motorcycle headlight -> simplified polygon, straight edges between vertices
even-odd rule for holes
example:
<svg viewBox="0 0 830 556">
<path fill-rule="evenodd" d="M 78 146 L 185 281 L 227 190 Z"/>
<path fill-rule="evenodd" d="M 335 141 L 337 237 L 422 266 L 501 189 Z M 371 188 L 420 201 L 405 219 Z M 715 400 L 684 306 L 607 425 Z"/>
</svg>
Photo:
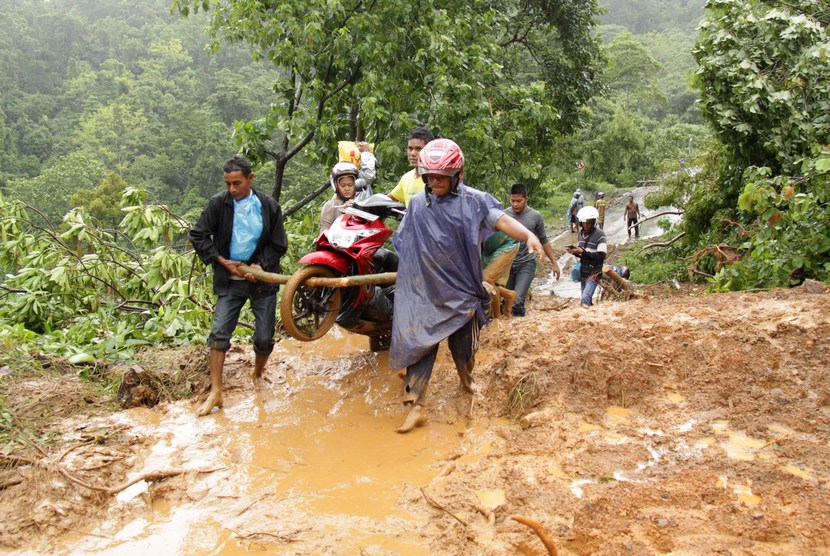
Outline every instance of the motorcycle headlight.
<svg viewBox="0 0 830 556">
<path fill-rule="evenodd" d="M 374 235 L 378 231 L 373 229 L 355 230 L 333 229 L 329 229 L 328 239 L 333 247 L 341 249 L 347 249 L 360 240 Z"/>
</svg>

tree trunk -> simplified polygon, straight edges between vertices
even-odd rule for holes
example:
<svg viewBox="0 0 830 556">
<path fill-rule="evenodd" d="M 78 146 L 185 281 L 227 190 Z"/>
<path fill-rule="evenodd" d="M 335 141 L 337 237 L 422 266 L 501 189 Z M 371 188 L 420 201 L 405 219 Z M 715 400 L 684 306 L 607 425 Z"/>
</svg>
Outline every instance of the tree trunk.
<svg viewBox="0 0 830 556">
<path fill-rule="evenodd" d="M 284 217 L 287 217 L 305 206 L 322 193 L 330 188 L 330 184 L 327 182 L 322 185 L 303 198 L 295 204 L 289 208 L 284 211 Z"/>
<path fill-rule="evenodd" d="M 282 188 L 285 169 L 289 159 L 283 156 L 275 157 L 276 166 L 275 167 L 274 182 L 271 196 L 279 203 Z"/>
</svg>

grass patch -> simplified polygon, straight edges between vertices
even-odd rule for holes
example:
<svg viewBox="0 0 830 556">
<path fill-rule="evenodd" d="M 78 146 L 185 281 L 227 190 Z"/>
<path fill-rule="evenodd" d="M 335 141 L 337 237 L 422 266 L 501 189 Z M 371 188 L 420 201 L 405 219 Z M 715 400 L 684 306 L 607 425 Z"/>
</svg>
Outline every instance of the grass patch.
<svg viewBox="0 0 830 556">
<path fill-rule="evenodd" d="M 688 271 L 689 261 L 683 260 L 685 253 L 671 246 L 654 250 L 639 252 L 649 242 L 645 240 L 639 240 L 634 243 L 626 246 L 625 250 L 621 253 L 615 263 L 620 266 L 626 266 L 630 269 L 632 282 L 643 284 L 651 284 L 661 282 L 671 282 L 675 280 L 682 282 L 688 281 Z"/>
<path fill-rule="evenodd" d="M 520 377 L 516 384 L 510 391 L 508 398 L 508 412 L 511 417 L 515 419 L 524 414 L 534 405 L 540 393 L 536 373 L 530 372 Z"/>
</svg>

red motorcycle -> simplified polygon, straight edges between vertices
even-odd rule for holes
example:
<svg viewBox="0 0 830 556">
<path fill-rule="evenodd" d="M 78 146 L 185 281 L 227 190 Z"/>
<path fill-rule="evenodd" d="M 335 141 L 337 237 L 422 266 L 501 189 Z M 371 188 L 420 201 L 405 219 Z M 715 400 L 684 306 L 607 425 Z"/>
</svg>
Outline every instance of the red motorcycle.
<svg viewBox="0 0 830 556">
<path fill-rule="evenodd" d="M 283 326 L 290 335 L 299 341 L 313 341 L 323 336 L 336 323 L 350 332 L 369 336 L 371 351 L 384 351 L 388 349 L 391 332 L 394 285 L 378 286 L 376 274 L 395 272 L 397 268 L 397 255 L 381 246 L 394 233 L 383 221 L 389 217 L 401 219 L 405 213 L 405 206 L 385 195 L 377 194 L 361 194 L 332 225 L 317 238 L 315 251 L 301 258 L 299 262 L 306 265 L 295 272 L 287 282 L 281 298 L 280 309 Z M 360 276 L 367 279 L 336 280 L 337 285 L 311 285 L 315 278 L 344 278 Z"/>
</svg>

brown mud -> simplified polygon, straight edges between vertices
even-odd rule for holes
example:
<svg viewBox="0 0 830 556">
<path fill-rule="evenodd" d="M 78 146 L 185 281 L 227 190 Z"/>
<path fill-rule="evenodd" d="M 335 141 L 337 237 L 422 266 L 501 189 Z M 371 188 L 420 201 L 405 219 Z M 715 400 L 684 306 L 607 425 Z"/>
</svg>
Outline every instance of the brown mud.
<svg viewBox="0 0 830 556">
<path fill-rule="evenodd" d="M 475 373 L 476 393 L 462 393 L 448 353 L 442 348 L 430 386 L 428 424 L 404 436 L 393 432 L 405 415 L 399 401 L 401 382 L 383 354 L 370 353 L 366 338 L 335 331 L 315 343 L 280 342 L 265 372 L 265 387 L 254 393 L 248 378 L 254 355 L 246 348 L 234 348 L 227 360 L 225 408 L 201 419 L 194 417 L 199 399 L 158 403 L 154 408 L 84 411 L 81 407 L 43 396 L 55 418 L 43 432 L 54 440 L 44 452 L 23 445 L 16 448 L 30 462 L 5 460 L 0 482 L 0 546 L 14 554 L 248 554 L 547 554 L 537 536 L 510 516 L 524 515 L 542 524 L 561 554 L 830 554 L 830 377 L 830 294 L 797 289 L 756 293 L 651 295 L 648 299 L 600 303 L 590 310 L 570 306 L 558 311 L 562 299 L 536 295 L 526 318 L 498 321 L 483 330 Z M 94 491 L 68 479 L 57 467 L 88 485 L 114 487 L 154 470 L 178 471 L 165 480 L 142 481 L 115 494 Z M 181 364 L 204 355 L 201 349 L 170 352 Z M 64 389 L 73 400 L 76 380 L 69 376 Z"/>
</svg>

